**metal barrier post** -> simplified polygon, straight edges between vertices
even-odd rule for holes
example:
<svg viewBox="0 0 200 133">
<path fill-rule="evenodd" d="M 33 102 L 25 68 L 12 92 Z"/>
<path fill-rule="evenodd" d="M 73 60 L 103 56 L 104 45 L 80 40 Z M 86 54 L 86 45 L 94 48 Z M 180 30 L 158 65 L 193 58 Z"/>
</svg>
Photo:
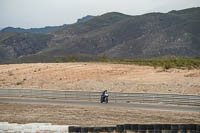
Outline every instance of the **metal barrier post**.
<svg viewBox="0 0 200 133">
<path fill-rule="evenodd" d="M 89 101 L 91 101 L 91 92 L 89 92 Z"/>
<path fill-rule="evenodd" d="M 21 97 L 21 90 L 20 88 L 18 92 L 19 96 L 17 97 Z"/>
<path fill-rule="evenodd" d="M 144 103 L 144 95 L 146 94 L 143 94 L 143 99 L 142 103 Z"/>
<path fill-rule="evenodd" d="M 65 93 L 65 98 L 67 101 L 66 91 L 64 91 Z"/>
<path fill-rule="evenodd" d="M 117 103 L 117 98 L 116 100 L 117 95 L 115 93 L 114 100 L 115 98 L 115 103 Z"/>
</svg>

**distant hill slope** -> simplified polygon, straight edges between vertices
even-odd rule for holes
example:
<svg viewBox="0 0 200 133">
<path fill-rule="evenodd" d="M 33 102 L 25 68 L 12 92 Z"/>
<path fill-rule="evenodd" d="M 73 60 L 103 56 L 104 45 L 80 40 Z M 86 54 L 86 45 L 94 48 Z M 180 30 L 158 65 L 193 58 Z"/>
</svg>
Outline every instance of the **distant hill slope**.
<svg viewBox="0 0 200 133">
<path fill-rule="evenodd" d="M 152 13 L 136 16 L 130 16 L 123 14 L 114 12 L 95 17 L 85 22 L 73 24 L 62 29 L 53 31 L 49 33 L 51 36 L 48 40 L 45 48 L 40 50 L 32 57 L 28 56 L 29 60 L 38 57 L 50 57 L 50 58 L 67 56 L 72 55 L 76 55 L 99 56 L 106 55 L 111 57 L 127 59 L 128 58 L 138 58 L 143 59 L 167 56 L 192 57 L 200 56 L 200 8 L 192 8 L 178 11 L 172 11 L 168 13 Z M 24 55 L 24 60 L 26 57 Z"/>
<path fill-rule="evenodd" d="M 16 58 L 19 58 L 17 57 L 33 54 L 35 54 L 48 46 L 48 42 L 52 37 L 51 35 L 41 34 L 23 33 L 15 33 L 14 32 L 10 33 L 0 34 L 0 61 Z"/>
<path fill-rule="evenodd" d="M 52 33 L 53 37 L 49 44 L 50 47 L 40 52 L 41 54 L 46 55 L 63 56 L 75 54 L 102 55 L 106 55 L 111 57 L 122 58 L 151 58 L 163 56 L 176 56 L 193 57 L 200 56 L 200 8 L 194 8 L 178 11 L 173 11 L 165 14 L 163 13 L 151 13 L 139 16 L 128 16 L 123 14 L 117 13 L 110 13 L 99 16 L 85 23 L 78 24 L 72 25 L 66 28 L 57 31 Z"/>
<path fill-rule="evenodd" d="M 92 19 L 93 18 L 95 17 L 91 15 L 88 15 L 82 18 L 78 19 L 76 23 L 81 23 L 86 22 Z"/>
<path fill-rule="evenodd" d="M 9 27 L 5 28 L 1 31 L 0 32 L 0 62 L 10 60 L 18 58 L 26 58 L 41 51 L 43 49 L 47 48 L 48 46 L 48 42 L 51 40 L 52 36 L 53 35 L 49 34 L 50 30 L 51 32 L 55 30 L 62 29 L 68 26 L 69 25 L 64 25 L 60 26 L 56 26 L 50 27 L 50 26 L 43 28 L 33 28 L 29 29 L 17 28 Z M 82 23 L 88 21 L 94 17 L 92 16 L 87 16 L 77 20 L 79 21 L 75 22 L 78 23 Z M 30 61 L 35 59 L 39 60 L 42 58 L 34 56 L 34 58 L 31 58 Z M 23 57 L 26 56 L 28 57 Z M 44 59 L 47 60 L 49 59 Z"/>
<path fill-rule="evenodd" d="M 41 28 L 32 28 L 28 29 L 20 28 L 8 27 L 1 29 L 0 27 L 0 33 L 16 32 L 23 33 L 27 32 L 30 33 L 36 33 L 45 34 L 56 30 L 60 30 L 70 25 L 71 24 L 63 24 L 65 25 L 57 26 L 48 26 Z M 89 15 L 87 16 L 86 16 L 82 18 L 78 19 L 76 23 L 80 23 L 88 21 L 94 17 L 94 16 Z"/>
<path fill-rule="evenodd" d="M 21 28 L 7 27 L 1 30 L 0 33 L 17 32 L 22 33 L 26 32 L 31 33 L 36 33 L 45 34 L 54 30 L 62 29 L 63 28 L 69 25 L 65 24 L 61 26 L 49 26 L 42 28 L 33 28 L 27 29 Z"/>
</svg>

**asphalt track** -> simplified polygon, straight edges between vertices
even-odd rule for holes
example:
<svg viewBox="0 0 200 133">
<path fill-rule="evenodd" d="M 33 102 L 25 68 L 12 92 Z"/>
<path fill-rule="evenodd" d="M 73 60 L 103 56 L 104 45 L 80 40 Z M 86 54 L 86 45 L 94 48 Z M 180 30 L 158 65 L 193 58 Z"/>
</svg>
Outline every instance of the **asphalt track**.
<svg viewBox="0 0 200 133">
<path fill-rule="evenodd" d="M 103 107 L 107 108 L 112 107 L 124 108 L 135 109 L 155 110 L 175 111 L 179 111 L 196 112 L 200 112 L 200 106 L 182 106 L 176 105 L 178 106 L 173 105 L 169 105 L 157 104 L 158 105 L 152 104 L 136 104 L 130 103 L 132 104 L 122 103 L 115 103 L 101 104 L 96 102 L 80 101 L 68 101 L 64 100 L 46 99 L 26 98 L 16 98 L 0 97 L 0 103 L 17 103 L 34 104 L 39 104 L 56 105 L 68 105 L 75 106 L 92 107 Z"/>
</svg>

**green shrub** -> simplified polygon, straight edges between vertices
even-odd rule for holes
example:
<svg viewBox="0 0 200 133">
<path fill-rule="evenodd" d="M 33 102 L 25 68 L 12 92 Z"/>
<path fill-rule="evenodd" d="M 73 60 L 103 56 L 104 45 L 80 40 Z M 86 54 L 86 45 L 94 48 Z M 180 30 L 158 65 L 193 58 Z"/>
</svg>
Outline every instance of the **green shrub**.
<svg viewBox="0 0 200 133">
<path fill-rule="evenodd" d="M 17 82 L 16 85 L 21 85 L 23 83 L 21 82 Z"/>
<path fill-rule="evenodd" d="M 164 67 L 164 69 L 169 69 L 173 67 L 169 64 L 165 64 Z"/>
<path fill-rule="evenodd" d="M 104 55 L 100 57 L 100 61 L 104 62 L 108 62 L 111 61 L 109 57 L 105 55 Z"/>
</svg>

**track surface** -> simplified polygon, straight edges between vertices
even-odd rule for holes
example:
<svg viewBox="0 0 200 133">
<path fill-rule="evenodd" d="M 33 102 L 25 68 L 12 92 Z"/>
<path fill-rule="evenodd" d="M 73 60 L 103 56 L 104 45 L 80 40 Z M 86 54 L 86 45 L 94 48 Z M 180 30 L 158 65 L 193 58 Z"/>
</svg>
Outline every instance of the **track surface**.
<svg viewBox="0 0 200 133">
<path fill-rule="evenodd" d="M 200 107 L 188 106 L 179 106 L 165 105 L 161 105 L 143 104 L 137 104 L 115 103 L 101 104 L 96 102 L 78 101 L 67 101 L 63 100 L 47 99 L 42 99 L 24 98 L 4 98 L 0 97 L 0 104 L 1 102 L 6 103 L 18 103 L 35 104 L 48 104 L 65 105 L 80 106 L 89 107 L 87 106 L 98 107 L 117 107 L 122 108 L 137 109 L 154 110 L 160 110 L 177 111 L 181 111 L 196 112 L 200 112 Z"/>
</svg>

